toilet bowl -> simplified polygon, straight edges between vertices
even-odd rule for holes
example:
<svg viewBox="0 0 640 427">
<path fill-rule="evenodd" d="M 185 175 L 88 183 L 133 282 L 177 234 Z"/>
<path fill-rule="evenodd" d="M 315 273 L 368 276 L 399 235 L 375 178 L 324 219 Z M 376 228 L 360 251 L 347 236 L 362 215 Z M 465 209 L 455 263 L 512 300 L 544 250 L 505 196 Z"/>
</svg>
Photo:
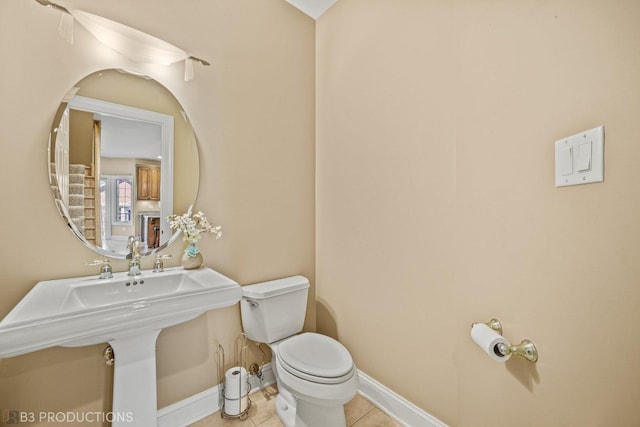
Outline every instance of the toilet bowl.
<svg viewBox="0 0 640 427">
<path fill-rule="evenodd" d="M 243 287 L 243 297 L 241 301 L 241 311 L 243 327 L 247 336 L 254 341 L 269 344 L 273 355 L 272 364 L 279 390 L 276 402 L 276 413 L 286 427 L 345 427 L 344 405 L 355 396 L 359 384 L 357 370 L 349 352 L 342 344 L 332 338 L 316 333 L 299 333 L 303 326 L 309 283 L 302 275 Z"/>
</svg>

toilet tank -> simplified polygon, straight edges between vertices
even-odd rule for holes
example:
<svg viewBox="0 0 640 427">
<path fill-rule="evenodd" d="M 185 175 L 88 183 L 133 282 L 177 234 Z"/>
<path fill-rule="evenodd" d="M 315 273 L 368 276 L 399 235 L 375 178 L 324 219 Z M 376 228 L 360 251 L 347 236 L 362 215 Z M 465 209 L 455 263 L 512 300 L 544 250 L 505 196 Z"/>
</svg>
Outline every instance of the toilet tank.
<svg viewBox="0 0 640 427">
<path fill-rule="evenodd" d="M 305 318 L 308 290 L 311 284 L 304 276 L 294 276 L 250 285 L 242 286 L 243 296 L 240 302 L 241 306 L 241 316 L 244 331 L 248 338 L 254 341 L 264 343 L 272 343 L 296 334 L 302 330 Z"/>
</svg>

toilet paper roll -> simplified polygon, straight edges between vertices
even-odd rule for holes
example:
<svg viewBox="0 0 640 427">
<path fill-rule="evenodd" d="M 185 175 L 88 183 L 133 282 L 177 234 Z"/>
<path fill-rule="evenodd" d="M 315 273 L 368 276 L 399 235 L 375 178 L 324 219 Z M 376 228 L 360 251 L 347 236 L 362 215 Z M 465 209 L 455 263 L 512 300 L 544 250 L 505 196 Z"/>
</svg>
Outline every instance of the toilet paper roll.
<svg viewBox="0 0 640 427">
<path fill-rule="evenodd" d="M 225 376 L 224 397 L 230 399 L 238 399 L 248 394 L 248 372 L 242 367 L 234 367 L 226 371 Z"/>
<path fill-rule="evenodd" d="M 504 356 L 500 354 L 496 347 L 498 344 L 502 343 L 509 347 L 509 342 L 497 332 L 484 323 L 475 323 L 471 329 L 471 337 L 476 343 L 481 348 L 494 360 L 500 362 L 506 362 L 511 356 L 511 354 Z"/>
<path fill-rule="evenodd" d="M 239 399 L 229 399 L 225 398 L 224 409 L 224 413 L 231 416 L 235 416 L 239 415 L 247 409 L 249 404 L 248 395 L 247 395 Z"/>
</svg>

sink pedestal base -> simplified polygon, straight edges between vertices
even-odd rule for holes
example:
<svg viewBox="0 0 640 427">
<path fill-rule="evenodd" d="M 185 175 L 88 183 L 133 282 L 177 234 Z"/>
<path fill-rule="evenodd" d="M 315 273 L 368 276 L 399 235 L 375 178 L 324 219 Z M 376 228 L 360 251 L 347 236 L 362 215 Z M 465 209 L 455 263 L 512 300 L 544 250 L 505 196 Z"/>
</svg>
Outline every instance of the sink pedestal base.
<svg viewBox="0 0 640 427">
<path fill-rule="evenodd" d="M 113 416 L 112 427 L 155 427 L 157 423 L 156 357 L 156 340 L 161 330 L 156 330 L 116 339 L 109 342 L 114 351 L 114 369 L 113 402 L 112 408 Z"/>
</svg>

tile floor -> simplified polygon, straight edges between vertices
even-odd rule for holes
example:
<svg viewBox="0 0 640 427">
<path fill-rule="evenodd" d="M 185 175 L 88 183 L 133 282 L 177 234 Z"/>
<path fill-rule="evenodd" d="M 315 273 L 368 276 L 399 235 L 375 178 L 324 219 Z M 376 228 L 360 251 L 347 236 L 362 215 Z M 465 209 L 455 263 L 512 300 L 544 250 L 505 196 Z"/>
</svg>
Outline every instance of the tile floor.
<svg viewBox="0 0 640 427">
<path fill-rule="evenodd" d="M 189 426 L 192 427 L 284 427 L 275 413 L 274 403 L 277 390 L 276 385 L 268 387 L 261 391 L 254 392 L 250 396 L 253 403 L 249 411 L 249 417 L 244 421 L 222 419 L 219 411 Z M 388 416 L 359 394 L 357 394 L 345 407 L 345 413 L 348 427 L 401 427 L 401 425 Z"/>
</svg>

